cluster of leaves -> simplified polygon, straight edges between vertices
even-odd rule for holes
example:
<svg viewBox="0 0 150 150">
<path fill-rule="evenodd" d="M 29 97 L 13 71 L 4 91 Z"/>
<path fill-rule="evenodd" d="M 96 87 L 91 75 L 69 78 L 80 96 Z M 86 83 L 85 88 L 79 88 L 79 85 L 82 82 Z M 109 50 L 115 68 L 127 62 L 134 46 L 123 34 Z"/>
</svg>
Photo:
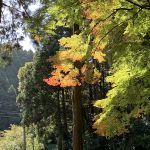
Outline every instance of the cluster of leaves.
<svg viewBox="0 0 150 150">
<path fill-rule="evenodd" d="M 109 44 L 108 48 L 110 49 L 108 56 L 112 65 L 110 75 L 107 79 L 107 81 L 112 83 L 112 89 L 108 93 L 106 99 L 100 100 L 95 103 L 95 106 L 103 109 L 102 113 L 97 116 L 94 126 L 97 130 L 96 132 L 100 134 L 100 135 L 109 136 L 119 135 L 125 132 L 127 132 L 131 125 L 132 118 L 142 118 L 147 114 L 149 114 L 149 98 L 150 94 L 148 88 L 149 90 L 149 82 L 150 84 L 149 77 L 149 49 L 150 49 L 148 44 L 144 42 L 148 34 L 149 36 L 149 22 L 145 21 L 150 19 L 149 11 L 139 7 L 131 3 L 126 2 L 118 1 L 121 9 L 117 11 L 114 16 L 113 22 L 115 22 L 116 26 L 114 26 L 113 31 L 110 35 Z"/>
<path fill-rule="evenodd" d="M 130 124 L 130 119 L 134 117 L 134 118 L 141 117 L 144 115 L 149 113 L 149 96 L 150 94 L 148 88 L 149 90 L 149 60 L 148 62 L 149 56 L 146 54 L 149 53 L 149 47 L 146 47 L 142 46 L 138 43 L 137 42 L 135 47 L 135 43 L 125 43 L 124 46 L 121 44 L 116 46 L 114 52 L 115 50 L 115 55 L 113 55 L 113 60 L 117 60 L 113 63 L 113 69 L 111 72 L 112 75 L 107 78 L 107 81 L 113 83 L 112 85 L 113 89 L 108 92 L 107 97 L 106 99 L 97 101 L 95 104 L 95 106 L 103 108 L 104 110 L 102 114 L 100 114 L 100 119 L 98 119 L 96 123 L 99 127 L 98 132 L 103 135 L 107 135 L 120 134 L 128 131 L 128 127 Z"/>
<path fill-rule="evenodd" d="M 61 87 L 81 85 L 82 83 L 86 81 L 88 83 L 93 83 L 99 80 L 100 74 L 98 70 L 96 68 L 94 64 L 90 62 L 90 58 L 92 60 L 91 56 L 88 57 L 87 54 L 89 49 L 88 46 L 88 42 L 84 41 L 82 35 L 76 35 L 76 34 L 68 38 L 63 38 L 59 40 L 62 47 L 62 49 L 56 53 L 56 55 L 49 59 L 52 61 L 53 61 L 53 65 L 55 69 L 51 74 L 53 76 L 50 78 L 45 80 L 48 84 L 56 86 L 60 85 Z M 67 47 L 67 51 L 66 49 Z"/>
<path fill-rule="evenodd" d="M 0 66 L 5 66 L 9 64 L 10 64 L 11 60 L 12 53 L 12 49 L 13 47 L 11 43 L 6 43 L 8 44 L 1 44 L 0 47 Z"/>
</svg>

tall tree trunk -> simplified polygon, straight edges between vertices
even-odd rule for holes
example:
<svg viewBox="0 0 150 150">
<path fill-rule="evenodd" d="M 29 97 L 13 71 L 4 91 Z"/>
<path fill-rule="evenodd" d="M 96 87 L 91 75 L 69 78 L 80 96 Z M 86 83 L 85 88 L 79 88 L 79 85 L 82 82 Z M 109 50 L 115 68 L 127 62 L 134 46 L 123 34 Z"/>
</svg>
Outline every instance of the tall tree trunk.
<svg viewBox="0 0 150 150">
<path fill-rule="evenodd" d="M 40 137 L 39 128 L 39 123 L 37 123 L 36 126 L 36 132 L 37 136 L 38 148 L 37 149 L 39 150 Z"/>
<path fill-rule="evenodd" d="M 89 102 L 90 114 L 93 114 L 94 113 L 93 102 L 93 92 L 92 85 L 89 85 Z M 90 117 L 91 117 L 91 116 L 90 115 Z"/>
<path fill-rule="evenodd" d="M 82 113 L 81 96 L 81 86 L 77 86 L 73 87 L 73 99 L 72 103 L 73 119 L 73 140 L 72 138 L 73 142 L 73 150 L 81 150 L 83 149 L 82 136 L 82 128 L 83 130 L 82 123 L 83 119 L 82 118 Z M 80 32 L 79 26 L 78 24 L 74 24 L 73 27 L 73 34 L 79 34 Z M 81 76 L 80 68 L 81 70 L 82 64 L 78 61 L 74 63 L 74 66 L 79 69 L 79 73 Z"/>
<path fill-rule="evenodd" d="M 34 136 L 35 132 L 34 134 L 34 128 L 33 123 L 31 127 L 32 127 L 32 150 L 35 150 L 34 143 Z"/>
<path fill-rule="evenodd" d="M 68 131 L 67 118 L 66 109 L 65 96 L 65 92 L 63 88 L 62 91 L 62 107 L 63 121 L 63 150 L 68 150 L 69 149 L 68 145 L 69 147 L 68 138 Z"/>
<path fill-rule="evenodd" d="M 61 112 L 60 108 L 61 110 L 60 103 L 59 92 L 58 90 L 57 97 L 57 110 L 56 119 L 57 133 L 57 142 L 58 150 L 62 150 L 62 127 L 61 116 Z"/>
<path fill-rule="evenodd" d="M 62 106 L 63 120 L 63 124 L 65 133 L 69 132 L 68 131 L 67 122 L 66 107 L 65 100 L 65 96 L 64 89 L 62 91 Z"/>
<path fill-rule="evenodd" d="M 23 125 L 23 150 L 26 150 L 26 128 L 24 122 Z"/>
<path fill-rule="evenodd" d="M 73 110 L 73 150 L 81 150 L 83 149 L 82 136 L 82 114 L 81 99 L 81 87 L 79 86 L 75 86 L 73 89 L 73 106 L 72 104 Z"/>
</svg>

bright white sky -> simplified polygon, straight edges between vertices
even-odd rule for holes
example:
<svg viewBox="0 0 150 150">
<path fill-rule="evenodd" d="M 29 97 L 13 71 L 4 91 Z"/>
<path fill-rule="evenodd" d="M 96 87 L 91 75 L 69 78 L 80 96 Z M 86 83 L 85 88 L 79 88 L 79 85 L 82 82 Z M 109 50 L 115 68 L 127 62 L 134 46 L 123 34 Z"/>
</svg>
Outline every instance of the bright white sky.
<svg viewBox="0 0 150 150">
<path fill-rule="evenodd" d="M 21 41 L 19 42 L 23 49 L 24 50 L 29 51 L 30 50 L 35 51 L 35 47 L 33 45 L 32 41 L 29 36 L 26 36 L 23 41 Z"/>
<path fill-rule="evenodd" d="M 25 35 L 27 36 L 23 39 L 25 40 L 19 42 L 20 44 L 23 48 L 23 50 L 25 50 L 29 51 L 30 50 L 35 51 L 35 48 L 32 42 L 32 40 L 31 40 L 29 35 Z M 41 5 L 40 6 L 40 2 L 35 3 L 37 4 L 33 4 L 29 6 L 29 10 L 34 13 Z M 21 30 L 17 32 L 21 33 L 19 34 L 22 34 L 22 31 Z"/>
<path fill-rule="evenodd" d="M 21 41 L 19 41 L 20 45 L 22 46 L 23 50 L 27 50 L 28 51 L 30 50 L 35 51 L 36 48 L 35 47 L 32 42 L 31 37 L 30 39 L 30 34 L 26 34 L 28 33 L 24 34 L 23 32 L 23 28 L 22 30 L 21 28 L 17 30 L 17 33 L 18 37 L 21 36 L 26 37 Z M 36 10 L 42 6 L 40 3 L 40 1 L 35 2 L 37 1 L 34 2 L 36 3 L 32 3 L 29 7 L 30 13 L 33 14 L 34 14 Z M 4 9 L 4 12 L 3 12 L 5 16 L 5 19 L 8 21 L 12 20 L 11 19 L 8 8 L 6 7 L 2 8 Z M 11 6 L 11 1 L 13 0 L 3 0 L 3 2 L 9 6 Z M 22 12 L 23 8 L 19 8 L 19 6 L 16 6 L 16 8 L 21 10 Z"/>
</svg>

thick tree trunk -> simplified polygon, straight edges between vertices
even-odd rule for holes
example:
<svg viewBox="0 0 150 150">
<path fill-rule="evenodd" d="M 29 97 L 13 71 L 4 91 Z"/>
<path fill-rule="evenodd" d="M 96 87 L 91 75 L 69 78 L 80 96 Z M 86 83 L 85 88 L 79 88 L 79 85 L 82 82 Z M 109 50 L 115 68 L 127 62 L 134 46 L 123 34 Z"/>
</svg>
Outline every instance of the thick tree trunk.
<svg viewBox="0 0 150 150">
<path fill-rule="evenodd" d="M 73 106 L 72 104 L 73 110 L 73 150 L 81 150 L 83 149 L 82 138 L 82 114 L 81 99 L 81 88 L 80 86 L 76 86 L 75 88 L 74 86 L 73 93 Z"/>
</svg>

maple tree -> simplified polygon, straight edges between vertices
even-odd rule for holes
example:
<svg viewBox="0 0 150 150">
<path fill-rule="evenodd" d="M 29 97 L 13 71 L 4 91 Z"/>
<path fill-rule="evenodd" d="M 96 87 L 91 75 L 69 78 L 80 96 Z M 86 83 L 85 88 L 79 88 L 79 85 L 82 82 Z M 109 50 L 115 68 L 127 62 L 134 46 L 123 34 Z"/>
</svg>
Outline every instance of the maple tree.
<svg viewBox="0 0 150 150">
<path fill-rule="evenodd" d="M 60 46 L 62 47 L 56 54 L 56 55 L 50 58 L 50 61 L 52 61 L 54 70 L 51 72 L 52 77 L 43 81 L 47 82 L 50 85 L 63 87 L 67 87 L 80 86 L 83 82 L 91 83 L 91 84 L 99 80 L 100 76 L 100 74 L 95 65 L 92 61 L 94 61 L 94 57 L 93 57 L 90 55 L 88 55 L 89 51 L 90 51 L 88 43 L 84 43 L 83 39 L 81 35 L 73 35 L 73 36 L 66 38 L 64 38 L 60 39 Z M 102 59 L 99 61 L 101 62 L 104 60 L 103 57 L 104 56 L 102 53 Z"/>
<path fill-rule="evenodd" d="M 44 79 L 44 81 L 53 86 L 68 87 L 74 87 L 73 92 L 74 93 L 73 100 L 73 149 L 77 150 L 82 149 L 82 117 L 81 98 L 81 85 L 85 82 L 91 84 L 92 84 L 99 81 L 100 77 L 100 73 L 98 69 L 96 67 L 96 62 L 97 60 L 99 64 L 100 63 L 104 61 L 104 56 L 103 49 L 106 46 L 102 46 L 104 47 L 98 45 L 96 48 L 92 48 L 92 35 L 85 33 L 84 34 L 85 30 L 79 32 L 80 28 L 79 26 L 78 28 L 75 22 L 73 25 L 73 30 L 74 34 L 70 37 L 61 38 L 59 41 L 60 45 L 60 50 L 52 57 L 50 57 L 50 61 L 52 62 L 54 70 L 52 71 L 51 76 L 49 79 Z M 83 15 L 83 11 L 82 13 L 81 11 L 79 15 L 77 10 L 77 14 L 75 13 L 71 14 L 74 15 L 79 16 Z M 62 2 L 59 3 L 56 5 L 61 7 L 63 6 Z M 85 20 L 80 18 L 80 20 L 84 22 Z M 79 35 L 75 33 L 80 32 Z M 72 9 L 76 10 L 76 7 Z M 70 3 L 69 0 L 68 3 Z"/>
<path fill-rule="evenodd" d="M 91 56 L 87 56 L 89 43 L 84 43 L 84 42 L 81 35 L 73 35 L 72 37 L 68 38 L 64 38 L 60 40 L 60 46 L 61 44 L 63 50 L 59 50 L 56 54 L 56 55 L 49 59 L 54 62 L 53 63 L 54 71 L 51 72 L 52 77 L 48 79 L 44 79 L 44 81 L 53 86 L 68 87 L 75 87 L 74 90 L 73 106 L 74 110 L 74 122 L 76 123 L 74 129 L 74 134 L 76 133 L 80 135 L 74 136 L 76 142 L 74 142 L 75 148 L 78 149 L 81 144 L 80 145 L 81 141 L 82 133 L 81 135 L 78 133 L 82 132 L 82 126 L 79 124 L 82 122 L 81 113 L 81 95 L 81 90 L 80 86 L 85 82 L 89 83 L 93 83 L 99 80 L 100 76 L 100 74 L 93 63 L 90 62 L 89 58 L 92 59 Z M 63 49 L 67 48 L 67 50 Z M 82 149 L 81 146 L 80 149 Z"/>
</svg>

